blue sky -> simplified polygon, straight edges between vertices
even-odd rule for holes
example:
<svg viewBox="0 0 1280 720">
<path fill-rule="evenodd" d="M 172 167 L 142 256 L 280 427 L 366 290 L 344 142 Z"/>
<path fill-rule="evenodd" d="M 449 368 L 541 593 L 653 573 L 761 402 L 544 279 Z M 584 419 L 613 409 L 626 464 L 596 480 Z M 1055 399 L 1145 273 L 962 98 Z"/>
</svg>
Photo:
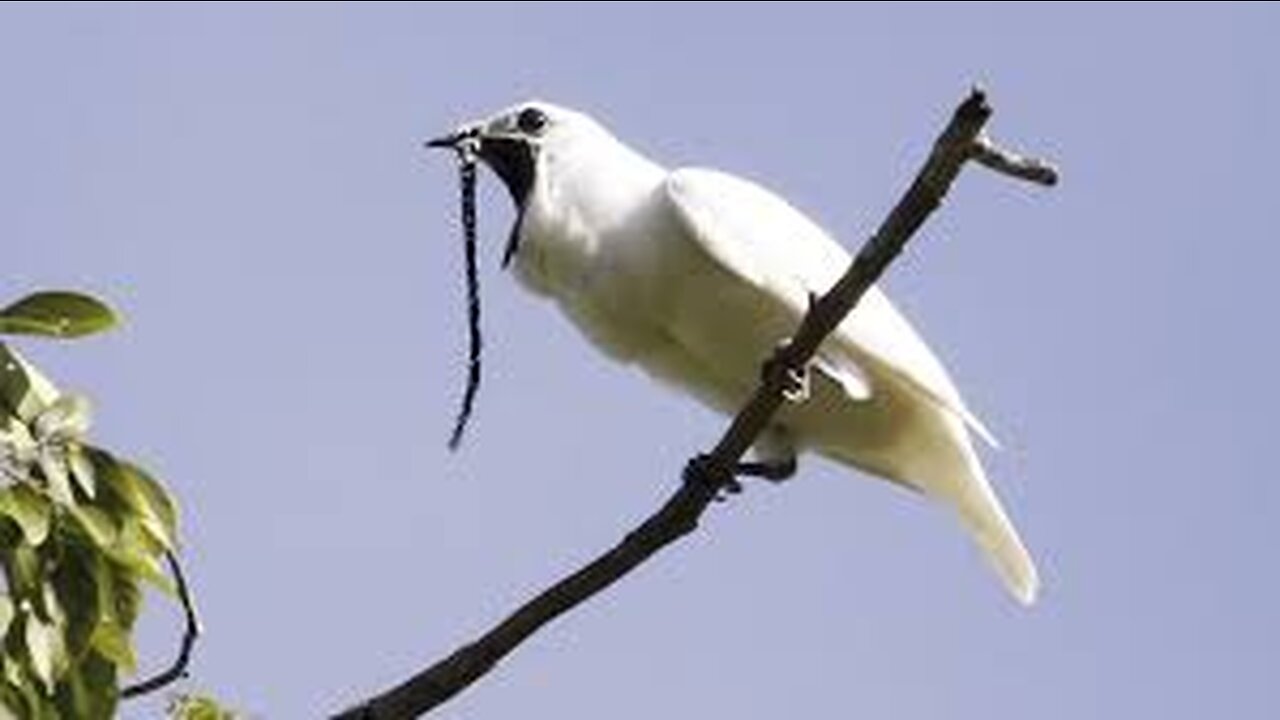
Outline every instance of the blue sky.
<svg viewBox="0 0 1280 720">
<path fill-rule="evenodd" d="M 784 488 L 758 486 L 710 511 L 701 531 L 530 642 L 440 717 L 780 717 L 1013 718 L 1272 716 L 1280 634 L 1277 548 L 1280 496 L 1270 458 L 1276 401 L 1274 170 L 1280 159 L 1275 5 L 738 5 L 108 6 L 0 6 L 0 238 L 3 298 L 46 287 L 85 288 L 115 303 L 129 320 L 123 331 L 79 344 L 22 344 L 63 386 L 91 391 L 99 407 L 95 437 L 162 475 L 183 502 L 189 568 L 207 625 L 191 683 L 260 718 L 317 717 L 398 679 L 482 630 L 526 597 L 611 544 L 670 492 L 684 459 L 715 440 L 725 421 L 630 370 L 605 363 L 550 306 L 527 295 L 496 267 L 512 212 L 497 182 L 483 176 L 480 215 L 489 356 L 475 423 L 462 452 L 444 446 L 461 378 L 465 333 L 453 164 L 419 149 L 423 138 L 528 96 L 586 109 L 661 163 L 718 166 L 772 186 L 855 248 L 896 198 L 954 105 L 975 80 L 991 88 L 996 137 L 1060 161 L 1065 182 L 1048 192 L 971 169 L 884 284 L 947 362 L 973 407 L 1006 443 L 986 463 L 1045 576 L 1042 603 L 1027 611 L 1010 602 L 949 515 L 885 484 L 814 459 Z M 179 617 L 155 598 L 142 629 L 144 658 L 167 659 Z M 126 708 L 125 717 L 154 716 L 146 703 Z"/>
</svg>

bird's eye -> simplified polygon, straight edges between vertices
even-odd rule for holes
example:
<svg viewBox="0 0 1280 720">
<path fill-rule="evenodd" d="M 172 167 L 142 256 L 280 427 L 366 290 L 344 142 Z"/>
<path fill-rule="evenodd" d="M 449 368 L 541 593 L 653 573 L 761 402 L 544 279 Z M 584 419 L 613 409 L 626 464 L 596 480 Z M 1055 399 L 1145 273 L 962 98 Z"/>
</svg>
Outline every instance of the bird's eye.
<svg viewBox="0 0 1280 720">
<path fill-rule="evenodd" d="M 527 107 L 522 110 L 517 117 L 517 126 L 519 130 L 527 134 L 534 135 L 539 133 L 544 129 L 548 122 L 548 117 L 543 111 L 535 107 Z"/>
</svg>

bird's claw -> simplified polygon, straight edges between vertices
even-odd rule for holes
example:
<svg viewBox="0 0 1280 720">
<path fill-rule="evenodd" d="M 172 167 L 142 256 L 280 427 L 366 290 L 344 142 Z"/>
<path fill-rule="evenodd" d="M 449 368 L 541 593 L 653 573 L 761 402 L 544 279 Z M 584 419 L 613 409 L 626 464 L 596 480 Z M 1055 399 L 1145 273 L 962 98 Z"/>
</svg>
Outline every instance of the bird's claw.
<svg viewBox="0 0 1280 720">
<path fill-rule="evenodd" d="M 710 491 L 712 495 L 712 499 L 718 502 L 725 500 L 727 495 L 738 494 L 742 492 L 743 487 L 731 471 L 727 471 L 712 460 L 712 456 L 705 454 L 699 454 L 690 459 L 687 463 L 682 473 L 682 479 L 687 484 L 696 485 Z"/>
<path fill-rule="evenodd" d="M 782 393 L 785 400 L 792 403 L 802 403 L 808 400 L 810 396 L 810 375 L 807 367 L 799 369 L 788 367 L 785 368 L 784 385 Z"/>
<path fill-rule="evenodd" d="M 765 361 L 762 370 L 763 378 L 767 383 L 775 379 L 780 384 L 783 399 L 791 403 L 801 403 L 807 401 L 810 396 L 810 375 L 807 365 L 797 367 L 791 363 L 787 351 L 789 342 L 783 342 L 777 348 L 769 359 Z"/>
</svg>

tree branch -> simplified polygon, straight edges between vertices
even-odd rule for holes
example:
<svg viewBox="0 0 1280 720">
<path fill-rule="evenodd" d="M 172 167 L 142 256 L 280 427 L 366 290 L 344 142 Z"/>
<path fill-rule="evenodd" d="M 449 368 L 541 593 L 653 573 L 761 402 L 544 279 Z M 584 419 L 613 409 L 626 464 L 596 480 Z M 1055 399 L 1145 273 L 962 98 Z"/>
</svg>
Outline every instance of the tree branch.
<svg viewBox="0 0 1280 720">
<path fill-rule="evenodd" d="M 1025 157 L 997 146 L 983 133 L 979 133 L 972 145 L 972 159 L 993 170 L 1020 179 L 1050 187 L 1058 183 L 1058 174 L 1056 168 L 1043 160 Z"/>
<path fill-rule="evenodd" d="M 662 548 L 694 530 L 703 512 L 720 491 L 734 486 L 733 469 L 768 424 L 782 402 L 788 383 L 788 370 L 803 369 L 826 336 L 836 328 L 943 199 L 965 162 L 971 160 L 1016 178 L 1051 184 L 1057 175 L 1049 165 L 1000 150 L 980 132 L 992 113 L 982 90 L 975 88 L 956 110 L 909 189 L 857 255 L 845 275 L 828 292 L 813 302 L 794 337 L 767 361 L 761 384 L 710 454 L 697 456 L 686 466 L 682 485 L 655 514 L 626 536 L 621 543 L 529 601 L 487 633 L 404 682 L 336 716 L 341 720 L 414 718 L 438 706 L 472 684 L 539 628 L 615 582 Z"/>
<path fill-rule="evenodd" d="M 173 550 L 167 550 L 165 556 L 171 574 L 174 579 L 177 594 L 184 610 L 185 628 L 177 656 L 172 664 L 165 670 L 147 679 L 126 687 L 120 693 L 121 699 L 130 699 L 157 691 L 185 677 L 195 643 L 201 632 L 201 627 L 181 564 Z"/>
</svg>

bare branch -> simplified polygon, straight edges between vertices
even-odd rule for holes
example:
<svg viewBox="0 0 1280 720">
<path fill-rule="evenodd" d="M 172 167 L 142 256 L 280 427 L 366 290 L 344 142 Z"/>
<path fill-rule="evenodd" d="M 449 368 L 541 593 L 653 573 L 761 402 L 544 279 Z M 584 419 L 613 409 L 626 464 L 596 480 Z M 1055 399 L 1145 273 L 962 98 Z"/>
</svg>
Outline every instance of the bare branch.
<svg viewBox="0 0 1280 720">
<path fill-rule="evenodd" d="M 954 114 L 913 183 L 876 232 L 856 256 L 850 268 L 832 289 L 812 303 L 796 335 L 769 360 L 761 384 L 710 454 L 694 457 L 685 468 L 683 484 L 656 513 L 627 535 L 621 543 L 531 600 L 488 632 L 399 685 L 335 717 L 342 720 L 414 718 L 438 706 L 478 680 L 499 661 L 539 628 L 615 582 L 662 548 L 694 530 L 702 513 L 721 490 L 734 487 L 733 468 L 769 423 L 789 384 L 787 370 L 804 368 L 825 337 L 841 322 L 943 199 L 965 162 L 971 159 L 1014 177 L 1048 184 L 1056 175 L 1048 165 L 997 149 L 980 134 L 992 112 L 982 91 L 975 88 Z"/>
<path fill-rule="evenodd" d="M 996 146 L 985 133 L 980 133 L 973 143 L 973 160 L 995 171 L 1020 179 L 1046 186 L 1054 186 L 1058 181 L 1058 173 L 1056 167 L 1041 159 L 1026 157 Z"/>
<path fill-rule="evenodd" d="M 119 695 L 123 699 L 134 698 L 157 691 L 185 677 L 195 643 L 201 632 L 201 627 L 181 564 L 173 551 L 166 551 L 165 556 L 171 574 L 174 579 L 178 596 L 183 608 L 185 617 L 185 630 L 180 644 L 179 653 L 169 668 L 145 680 L 124 688 Z"/>
</svg>

